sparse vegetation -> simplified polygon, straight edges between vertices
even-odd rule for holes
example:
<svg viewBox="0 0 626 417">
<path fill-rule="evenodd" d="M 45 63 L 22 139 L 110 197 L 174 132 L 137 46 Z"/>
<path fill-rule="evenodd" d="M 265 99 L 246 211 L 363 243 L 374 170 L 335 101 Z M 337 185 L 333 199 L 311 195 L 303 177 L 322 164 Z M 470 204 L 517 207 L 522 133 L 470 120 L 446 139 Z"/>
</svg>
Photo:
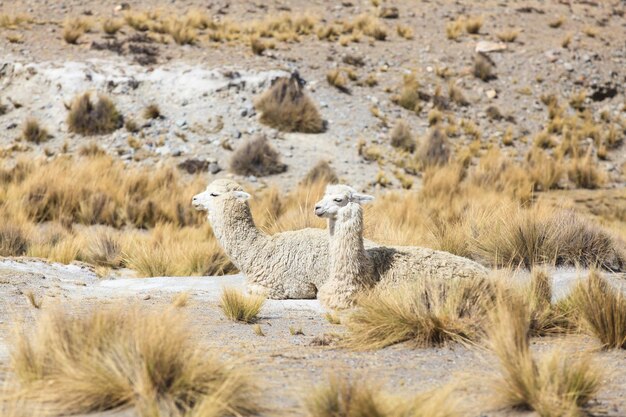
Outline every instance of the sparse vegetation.
<svg viewBox="0 0 626 417">
<path fill-rule="evenodd" d="M 144 110 L 143 115 L 145 119 L 158 119 L 163 118 L 161 111 L 158 105 L 153 103 L 146 106 Z"/>
<path fill-rule="evenodd" d="M 345 93 L 349 93 L 348 83 L 349 81 L 347 76 L 343 70 L 335 68 L 327 72 L 326 79 L 330 85 Z"/>
<path fill-rule="evenodd" d="M 476 53 L 474 59 L 473 72 L 474 76 L 486 82 L 496 78 L 495 71 L 495 66 L 492 60 L 486 55 L 481 53 Z"/>
<path fill-rule="evenodd" d="M 483 24 L 483 18 L 479 16 L 480 17 L 470 17 L 466 18 L 464 23 L 465 25 L 465 30 L 470 34 L 478 34 Z"/>
<path fill-rule="evenodd" d="M 18 329 L 17 338 L 12 346 L 11 367 L 23 393 L 28 394 L 30 399 L 64 414 L 86 413 L 131 405 L 141 413 L 163 407 L 173 410 L 182 408 L 190 413 L 209 413 L 216 416 L 225 416 L 232 413 L 248 416 L 257 412 L 256 388 L 245 373 L 221 361 L 198 346 L 192 330 L 180 310 L 171 309 L 151 311 L 132 306 L 118 304 L 111 306 L 99 306 L 74 315 L 60 307 L 44 310 L 34 328 L 28 325 Z"/>
<path fill-rule="evenodd" d="M 437 127 L 431 129 L 430 133 L 423 139 L 420 145 L 416 156 L 419 163 L 424 167 L 447 164 L 446 163 L 450 160 L 451 154 L 449 142 L 444 131 Z"/>
<path fill-rule="evenodd" d="M 339 181 L 338 177 L 335 171 L 326 160 L 321 160 L 312 168 L 311 168 L 302 181 L 302 184 L 314 185 L 317 184 L 333 184 Z"/>
<path fill-rule="evenodd" d="M 515 41 L 519 35 L 519 30 L 515 29 L 508 29 L 510 30 L 505 30 L 500 32 L 496 35 L 500 41 L 510 43 Z"/>
<path fill-rule="evenodd" d="M 390 134 L 391 141 L 391 145 L 397 148 L 403 149 L 408 152 L 414 152 L 416 145 L 416 143 L 409 125 L 403 120 L 399 120 L 395 125 L 393 129 Z"/>
<path fill-rule="evenodd" d="M 114 19 L 108 18 L 103 21 L 102 26 L 102 30 L 108 35 L 114 35 L 121 29 L 124 24 L 124 21 L 119 19 Z"/>
<path fill-rule="evenodd" d="M 220 307 L 227 318 L 234 321 L 238 321 L 246 323 L 253 323 L 256 319 L 265 301 L 265 298 L 255 295 L 249 296 L 245 295 L 239 290 L 232 288 L 224 288 L 222 294 L 220 302 Z"/>
<path fill-rule="evenodd" d="M 62 36 L 65 41 L 70 44 L 77 44 L 81 36 L 88 30 L 90 25 L 86 20 L 78 18 L 71 19 L 67 19 L 64 23 Z"/>
<path fill-rule="evenodd" d="M 39 122 L 36 119 L 30 118 L 26 120 L 22 129 L 22 139 L 28 142 L 39 144 L 48 140 L 50 136 L 46 129 L 40 126 Z"/>
<path fill-rule="evenodd" d="M 286 171 L 287 167 L 280 159 L 280 155 L 278 152 L 265 136 L 259 135 L 245 142 L 236 149 L 231 158 L 230 165 L 230 170 L 239 175 L 247 175 L 264 176 L 281 173 Z"/>
<path fill-rule="evenodd" d="M 98 101 L 93 103 L 89 93 L 85 93 L 75 98 L 70 107 L 67 120 L 68 127 L 71 132 L 77 133 L 83 135 L 94 135 L 110 133 L 123 126 L 123 118 L 116 108 L 113 102 L 107 97 L 103 95 L 99 96 Z"/>
<path fill-rule="evenodd" d="M 464 24 L 464 20 L 461 16 L 454 21 L 446 23 L 446 34 L 447 38 L 451 40 L 455 40 L 459 38 L 463 31 Z"/>
<path fill-rule="evenodd" d="M 319 133 L 325 129 L 325 124 L 320 115 L 316 107 L 308 96 L 304 93 L 303 85 L 298 75 L 294 74 L 289 78 L 280 78 L 274 82 L 272 86 L 256 100 L 255 105 L 256 109 L 261 113 L 261 122 L 277 129 L 288 132 Z"/>
</svg>

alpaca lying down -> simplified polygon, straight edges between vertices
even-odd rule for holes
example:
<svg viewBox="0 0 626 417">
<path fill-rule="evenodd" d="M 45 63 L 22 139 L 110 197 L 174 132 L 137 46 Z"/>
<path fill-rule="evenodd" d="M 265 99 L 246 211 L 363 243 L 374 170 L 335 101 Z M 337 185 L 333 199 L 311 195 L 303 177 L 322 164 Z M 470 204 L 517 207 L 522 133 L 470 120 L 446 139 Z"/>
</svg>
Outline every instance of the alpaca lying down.
<svg viewBox="0 0 626 417">
<path fill-rule="evenodd" d="M 316 297 L 318 290 L 329 276 L 329 247 L 328 234 L 325 230 L 311 228 L 268 235 L 264 233 L 256 227 L 247 201 L 250 197 L 237 182 L 227 179 L 218 179 L 210 184 L 205 191 L 193 197 L 192 203 L 196 209 L 208 211 L 208 218 L 217 239 L 227 255 L 233 263 L 246 277 L 248 291 L 275 299 L 310 299 Z M 373 242 L 365 242 L 369 246 L 373 246 Z"/>
<path fill-rule="evenodd" d="M 330 277 L 319 289 L 318 297 L 324 305 L 330 308 L 347 308 L 352 306 L 358 293 L 374 286 L 388 286 L 425 277 L 448 278 L 466 278 L 470 279 L 487 276 L 488 271 L 483 266 L 471 260 L 445 252 L 419 247 L 385 247 L 365 248 L 363 242 L 363 210 L 360 204 L 373 200 L 372 196 L 358 193 L 353 188 L 343 185 L 328 185 L 324 198 L 316 204 L 315 214 L 329 220 Z"/>
</svg>

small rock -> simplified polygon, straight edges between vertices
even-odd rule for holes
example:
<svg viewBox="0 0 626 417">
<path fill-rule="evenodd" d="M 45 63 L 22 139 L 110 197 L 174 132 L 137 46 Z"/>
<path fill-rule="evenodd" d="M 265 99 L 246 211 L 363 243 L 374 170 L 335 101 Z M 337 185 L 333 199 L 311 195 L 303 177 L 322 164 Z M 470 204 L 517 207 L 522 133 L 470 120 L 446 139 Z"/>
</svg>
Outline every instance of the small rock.
<svg viewBox="0 0 626 417">
<path fill-rule="evenodd" d="M 257 177 L 252 175 L 248 177 L 247 176 L 247 180 L 250 182 L 255 183 L 257 182 Z"/>
<path fill-rule="evenodd" d="M 507 49 L 507 45 L 502 42 L 482 41 L 478 41 L 476 45 L 475 50 L 476 53 L 480 53 L 499 52 Z"/>
<path fill-rule="evenodd" d="M 16 128 L 18 126 L 17 123 L 13 122 L 9 124 L 8 124 L 6 128 L 8 130 L 10 130 Z"/>
<path fill-rule="evenodd" d="M 217 162 L 211 162 L 209 165 L 208 169 L 211 174 L 216 174 L 220 172 L 221 172 L 222 169 L 221 168 Z"/>
<path fill-rule="evenodd" d="M 486 95 L 489 99 L 493 99 L 497 97 L 497 93 L 496 90 L 492 89 L 486 91 Z"/>
<path fill-rule="evenodd" d="M 564 69 L 569 72 L 573 72 L 574 70 L 574 68 L 572 64 L 567 62 L 566 61 L 563 65 Z"/>
<path fill-rule="evenodd" d="M 145 295 L 143 298 L 143 300 L 150 300 L 151 298 L 151 296 L 149 295 Z"/>
<path fill-rule="evenodd" d="M 176 125 L 181 128 L 185 126 L 187 126 L 187 121 L 183 119 L 180 119 L 176 121 Z"/>
<path fill-rule="evenodd" d="M 237 139 L 241 138 L 242 134 L 241 131 L 237 130 L 234 130 L 232 134 L 233 138 Z"/>
</svg>

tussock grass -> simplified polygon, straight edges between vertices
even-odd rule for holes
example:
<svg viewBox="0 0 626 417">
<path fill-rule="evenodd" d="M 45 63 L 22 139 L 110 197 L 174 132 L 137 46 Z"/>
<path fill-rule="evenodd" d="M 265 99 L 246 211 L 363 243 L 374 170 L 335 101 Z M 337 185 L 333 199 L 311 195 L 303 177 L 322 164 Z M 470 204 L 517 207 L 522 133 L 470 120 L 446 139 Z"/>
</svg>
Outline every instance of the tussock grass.
<svg viewBox="0 0 626 417">
<path fill-rule="evenodd" d="M 36 296 L 33 291 L 30 290 L 25 293 L 25 295 L 31 306 L 37 309 L 40 309 L 42 305 L 42 301 L 36 297 Z"/>
<path fill-rule="evenodd" d="M 495 291 L 487 280 L 475 279 L 471 280 L 457 279 L 446 280 L 428 277 L 424 277 L 418 281 L 388 289 L 376 289 L 358 298 L 356 311 L 349 316 L 347 324 L 349 335 L 346 342 L 348 346 L 358 349 L 382 348 L 397 343 L 409 341 L 418 346 L 438 346 L 450 342 L 462 342 L 475 341 L 483 331 L 482 327 L 486 309 L 492 300 Z"/>
<path fill-rule="evenodd" d="M 103 21 L 102 26 L 102 30 L 108 35 L 114 35 L 123 27 L 124 23 L 124 21 L 120 19 L 116 19 L 108 18 Z"/>
<path fill-rule="evenodd" d="M 583 157 L 575 157 L 572 159 L 568 168 L 568 177 L 577 187 L 589 189 L 593 189 L 601 187 L 606 181 L 606 175 L 598 166 L 597 162 L 593 156 L 591 145 Z"/>
<path fill-rule="evenodd" d="M 265 298 L 257 295 L 253 295 L 249 296 L 245 295 L 239 290 L 232 288 L 224 288 L 222 294 L 220 301 L 220 307 L 227 318 L 233 321 L 238 321 L 246 323 L 251 323 L 255 322 L 260 311 L 265 301 Z"/>
<path fill-rule="evenodd" d="M 31 401 L 59 414 L 79 414 L 108 410 L 120 407 L 134 407 L 140 415 L 152 415 L 159 410 L 168 410 L 175 415 L 193 416 L 198 415 L 226 416 L 234 414 L 248 416 L 257 413 L 256 387 L 243 372 L 207 353 L 192 336 L 193 330 L 180 310 L 171 309 L 151 311 L 135 306 L 118 304 L 91 308 L 74 314 L 60 307 L 45 310 L 35 325 L 18 328 L 11 350 L 11 368 L 19 384 L 18 390 Z"/>
<path fill-rule="evenodd" d="M 143 115 L 145 119 L 158 119 L 163 118 L 163 116 L 160 109 L 158 105 L 154 103 L 152 103 L 145 107 L 144 112 L 143 110 Z"/>
<path fill-rule="evenodd" d="M 403 83 L 398 96 L 393 98 L 393 100 L 402 107 L 408 110 L 417 112 L 421 111 L 421 105 L 420 84 L 415 74 L 406 74 L 403 79 Z"/>
<path fill-rule="evenodd" d="M 336 68 L 327 72 L 326 77 L 328 83 L 332 86 L 336 88 L 340 91 L 345 93 L 349 93 L 348 83 L 349 81 L 347 75 L 340 69 Z"/>
<path fill-rule="evenodd" d="M 259 135 L 246 141 L 237 148 L 231 157 L 230 164 L 230 170 L 234 173 L 247 176 L 252 175 L 259 177 L 282 173 L 287 170 L 287 165 L 281 162 L 280 154 L 265 136 Z"/>
<path fill-rule="evenodd" d="M 481 31 L 480 30 L 482 27 L 484 20 L 482 16 L 479 16 L 475 17 L 470 17 L 466 18 L 464 24 L 466 32 L 470 34 L 477 34 Z"/>
<path fill-rule="evenodd" d="M 575 313 L 582 318 L 584 328 L 597 337 L 605 348 L 614 349 L 626 349 L 626 299 L 620 291 L 614 288 L 596 271 L 592 271 L 587 279 L 576 286 L 570 297 Z"/>
<path fill-rule="evenodd" d="M 27 233 L 21 225 L 18 225 L 5 223 L 0 226 L 0 256 L 6 257 L 21 256 L 27 252 L 29 245 L 29 241 Z"/>
<path fill-rule="evenodd" d="M 171 35 L 175 42 L 179 45 L 192 45 L 196 43 L 198 39 L 198 35 L 194 27 L 188 24 L 188 22 L 177 20 L 179 19 L 171 19 L 165 23 L 165 30 Z"/>
<path fill-rule="evenodd" d="M 495 65 L 491 59 L 487 55 L 480 53 L 474 55 L 473 73 L 475 77 L 480 79 L 486 82 L 496 78 Z"/>
<path fill-rule="evenodd" d="M 417 160 L 421 166 L 425 167 L 437 165 L 443 165 L 449 162 L 451 155 L 450 145 L 447 137 L 444 131 L 438 127 L 434 127 L 425 138 L 422 139 L 416 155 Z"/>
<path fill-rule="evenodd" d="M 36 119 L 30 118 L 25 121 L 22 130 L 21 138 L 26 141 L 32 143 L 39 144 L 48 140 L 51 136 L 46 129 L 40 126 L 39 122 Z"/>
<path fill-rule="evenodd" d="M 391 144 L 393 147 L 402 149 L 408 152 L 415 152 L 416 142 L 413 136 L 410 126 L 403 120 L 399 120 L 394 126 L 390 134 Z"/>
<path fill-rule="evenodd" d="M 331 312 L 327 312 L 324 316 L 329 323 L 334 325 L 338 325 L 341 324 L 341 319 L 337 313 Z"/>
<path fill-rule="evenodd" d="M 110 230 L 102 228 L 96 231 L 88 239 L 83 254 L 86 261 L 94 265 L 108 267 L 118 267 L 122 266 L 122 246 L 118 236 Z"/>
<path fill-rule="evenodd" d="M 326 184 L 333 184 L 338 183 L 339 179 L 336 172 L 326 160 L 320 160 L 311 168 L 305 176 L 301 183 L 305 185 L 312 185 L 321 183 Z"/>
<path fill-rule="evenodd" d="M 414 33 L 411 27 L 405 25 L 399 24 L 396 28 L 397 33 L 400 37 L 408 40 L 412 40 L 414 37 Z"/>
<path fill-rule="evenodd" d="M 500 377 L 495 380 L 493 385 L 496 395 L 494 399 L 499 406 L 520 407 L 536 411 L 541 416 L 583 415 L 581 409 L 595 394 L 599 389 L 601 377 L 600 371 L 593 363 L 588 355 L 567 353 L 556 350 L 539 359 L 533 358 L 529 344 L 529 334 L 530 322 L 526 304 L 519 297 L 501 297 L 491 315 L 491 323 L 489 327 L 489 345 L 500 362 Z"/>
<path fill-rule="evenodd" d="M 464 20 L 461 16 L 454 21 L 446 23 L 446 34 L 447 38 L 451 40 L 455 40 L 459 38 L 463 31 L 464 24 Z"/>
<path fill-rule="evenodd" d="M 123 126 L 123 118 L 116 108 L 113 102 L 105 96 L 101 95 L 96 103 L 92 102 L 89 92 L 76 97 L 73 101 L 70 107 L 67 119 L 68 128 L 72 132 L 84 135 L 89 135 L 108 134 Z"/>
<path fill-rule="evenodd" d="M 78 18 L 74 18 L 70 19 L 66 19 L 63 26 L 63 30 L 62 35 L 64 40 L 69 44 L 77 44 L 80 38 L 85 32 L 89 30 L 90 24 L 85 20 Z"/>
<path fill-rule="evenodd" d="M 275 81 L 269 89 L 256 99 L 255 104 L 256 109 L 261 113 L 260 121 L 265 124 L 276 129 L 288 132 L 319 133 L 325 131 L 325 124 L 321 117 L 317 108 L 313 102 L 304 91 L 303 84 L 298 75 L 295 74 L 288 78 L 280 78 Z"/>
<path fill-rule="evenodd" d="M 510 43 L 515 41 L 519 35 L 520 31 L 516 29 L 508 29 L 510 30 L 505 30 L 497 33 L 496 35 L 497 37 L 500 41 Z"/>
<path fill-rule="evenodd" d="M 189 303 L 190 293 L 187 291 L 178 294 L 174 297 L 172 301 L 172 305 L 177 308 L 181 308 L 186 307 Z"/>
</svg>

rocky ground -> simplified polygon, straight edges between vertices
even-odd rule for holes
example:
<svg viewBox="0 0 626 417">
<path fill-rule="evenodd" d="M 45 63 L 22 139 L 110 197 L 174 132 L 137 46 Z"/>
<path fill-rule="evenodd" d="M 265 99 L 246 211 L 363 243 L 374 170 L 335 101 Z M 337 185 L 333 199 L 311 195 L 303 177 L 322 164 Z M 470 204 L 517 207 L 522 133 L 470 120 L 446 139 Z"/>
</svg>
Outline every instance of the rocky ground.
<svg viewBox="0 0 626 417">
<path fill-rule="evenodd" d="M 393 188 L 400 185 L 392 174 L 394 161 L 366 162 L 357 153 L 358 140 L 387 146 L 389 131 L 397 119 L 404 119 L 420 137 L 429 129 L 426 117 L 432 101 L 417 115 L 391 102 L 405 74 L 414 71 L 425 93 L 433 95 L 438 87 L 446 92 L 448 82 L 437 75 L 447 71 L 452 82 L 462 89 L 470 105 L 449 107 L 447 113 L 458 119 L 473 120 L 481 129 L 483 146 L 499 145 L 504 132 L 511 128 L 516 140 L 504 151 L 514 158 L 523 159 L 535 136 L 547 124 L 547 113 L 540 97 L 553 93 L 566 104 L 575 93 L 586 92 L 586 104 L 597 119 L 602 112 L 616 118 L 624 117 L 624 67 L 626 63 L 624 8 L 621 2 L 560 1 L 466 2 L 460 1 L 416 2 L 399 0 L 379 7 L 397 7 L 398 19 L 382 19 L 388 30 L 387 40 L 377 41 L 365 36 L 356 43 L 341 44 L 318 39 L 315 34 L 300 36 L 299 42 L 275 42 L 275 49 L 267 49 L 262 56 L 254 55 L 247 41 L 212 42 L 202 30 L 195 45 L 155 43 L 156 63 L 137 65 L 137 55 L 123 49 L 120 53 L 97 47 L 109 39 L 100 28 L 102 19 L 123 17 L 113 4 L 86 0 L 62 1 L 11 0 L 0 3 L 0 13 L 26 13 L 34 21 L 2 30 L 0 47 L 4 51 L 0 71 L 0 98 L 8 110 L 0 119 L 0 145 L 9 160 L 33 156 L 53 157 L 62 152 L 74 152 L 91 141 L 130 163 L 151 164 L 192 159 L 211 162 L 204 166 L 216 175 L 225 175 L 232 149 L 253 134 L 266 133 L 281 152 L 289 171 L 263 180 L 291 187 L 320 159 L 329 160 L 343 179 L 363 188 L 372 186 L 379 170 L 386 173 Z M 318 19 L 318 27 L 350 19 L 361 13 L 379 13 L 369 1 L 215 2 L 176 1 L 172 3 L 144 0 L 128 2 L 131 12 L 160 9 L 181 15 L 194 8 L 202 10 L 218 21 L 250 22 L 286 13 L 309 13 Z M 325 133 L 312 135 L 279 133 L 260 124 L 252 102 L 277 75 L 298 70 L 329 127 Z M 93 91 L 109 94 L 125 117 L 144 126 L 139 134 L 120 129 L 112 134 L 90 138 L 68 133 L 65 107 L 77 93 Z M 498 34 L 508 30 L 519 30 L 518 37 L 501 51 L 487 53 L 496 65 L 497 78 L 485 83 L 471 75 L 472 60 L 479 42 L 499 42 Z M 327 83 L 325 73 L 336 67 L 351 67 L 342 62 L 347 55 L 362 58 L 363 66 L 352 67 L 360 81 L 374 75 L 379 85 L 370 87 L 351 81 L 345 94 Z M 35 116 L 54 138 L 40 146 L 17 142 L 25 118 Z M 479 35 L 462 34 L 456 41 L 446 38 L 446 24 L 461 15 L 483 17 Z M 77 17 L 93 20 L 93 29 L 72 46 L 62 39 L 64 19 Z M 601 165 L 610 175 L 609 187 L 622 183 L 626 155 L 623 148 L 612 151 Z M 164 118 L 146 121 L 140 114 L 152 102 L 160 106 Z M 136 31 L 125 25 L 114 38 L 129 45 Z M 471 138 L 463 134 L 451 140 L 458 151 L 471 143 Z M 395 30 L 399 24 L 411 28 L 414 39 L 402 39 Z M 496 107 L 503 117 L 494 121 L 488 107 Z M 139 146 L 129 146 L 129 137 L 139 138 Z M 15 33 L 20 35 L 18 44 L 8 41 Z M 550 26 L 562 17 L 559 28 Z M 568 36 L 570 41 L 566 48 L 561 45 Z"/>
</svg>

